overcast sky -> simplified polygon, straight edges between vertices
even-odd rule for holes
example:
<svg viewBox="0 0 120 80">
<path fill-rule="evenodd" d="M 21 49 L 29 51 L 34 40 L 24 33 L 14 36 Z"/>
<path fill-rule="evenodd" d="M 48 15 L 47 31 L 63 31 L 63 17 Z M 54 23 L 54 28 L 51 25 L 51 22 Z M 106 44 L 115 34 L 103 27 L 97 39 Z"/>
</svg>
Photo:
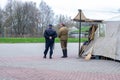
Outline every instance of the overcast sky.
<svg viewBox="0 0 120 80">
<path fill-rule="evenodd" d="M 117 12 L 120 8 L 120 0 L 42 0 L 44 1 L 51 7 L 55 14 L 61 14 L 69 16 L 73 17 L 71 18 L 75 17 L 78 12 L 78 9 L 81 9 L 82 10 L 86 17 L 96 19 L 107 19 L 115 16 L 120 15 L 120 13 L 111 13 L 113 12 Z M 24 1 L 32 1 L 37 3 L 37 5 L 40 4 L 41 0 L 21 0 Z M 0 0 L 0 4 L 2 8 L 5 4 L 7 0 Z"/>
</svg>

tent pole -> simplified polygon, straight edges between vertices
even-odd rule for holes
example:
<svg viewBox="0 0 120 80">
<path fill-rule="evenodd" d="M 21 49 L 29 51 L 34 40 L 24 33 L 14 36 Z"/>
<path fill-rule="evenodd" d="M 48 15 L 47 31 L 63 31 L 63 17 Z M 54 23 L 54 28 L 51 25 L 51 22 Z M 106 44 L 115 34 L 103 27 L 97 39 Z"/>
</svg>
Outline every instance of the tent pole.
<svg viewBox="0 0 120 80">
<path fill-rule="evenodd" d="M 79 52 L 78 50 L 79 54 L 78 52 L 79 57 L 80 57 L 79 53 L 80 55 L 81 43 L 81 14 L 82 10 L 80 9 L 78 9 L 79 13 L 80 13 L 80 17 L 78 18 L 80 18 L 79 25 Z"/>
</svg>

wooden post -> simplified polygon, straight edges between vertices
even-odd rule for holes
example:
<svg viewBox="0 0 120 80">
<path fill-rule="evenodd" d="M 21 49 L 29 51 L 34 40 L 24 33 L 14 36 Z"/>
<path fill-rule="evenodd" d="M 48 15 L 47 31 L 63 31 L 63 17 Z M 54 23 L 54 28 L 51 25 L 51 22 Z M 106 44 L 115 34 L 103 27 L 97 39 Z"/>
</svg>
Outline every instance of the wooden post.
<svg viewBox="0 0 120 80">
<path fill-rule="evenodd" d="M 78 10 L 80 14 L 79 19 L 80 17 L 79 24 L 79 53 L 78 53 L 79 57 L 81 56 L 79 54 L 80 54 L 81 44 L 81 14 L 82 10 L 80 9 Z"/>
</svg>

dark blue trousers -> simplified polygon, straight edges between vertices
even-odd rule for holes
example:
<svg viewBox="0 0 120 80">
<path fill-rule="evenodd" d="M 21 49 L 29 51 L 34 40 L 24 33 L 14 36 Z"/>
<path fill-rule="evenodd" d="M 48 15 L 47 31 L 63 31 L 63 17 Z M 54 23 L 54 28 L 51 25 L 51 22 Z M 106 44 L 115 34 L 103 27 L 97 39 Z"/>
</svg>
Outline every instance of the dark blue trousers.
<svg viewBox="0 0 120 80">
<path fill-rule="evenodd" d="M 53 42 L 49 41 L 45 43 L 45 47 L 44 56 L 46 56 L 48 52 L 48 51 L 50 47 L 50 53 L 49 57 L 52 57 L 53 52 L 54 42 L 52 41 Z"/>
</svg>

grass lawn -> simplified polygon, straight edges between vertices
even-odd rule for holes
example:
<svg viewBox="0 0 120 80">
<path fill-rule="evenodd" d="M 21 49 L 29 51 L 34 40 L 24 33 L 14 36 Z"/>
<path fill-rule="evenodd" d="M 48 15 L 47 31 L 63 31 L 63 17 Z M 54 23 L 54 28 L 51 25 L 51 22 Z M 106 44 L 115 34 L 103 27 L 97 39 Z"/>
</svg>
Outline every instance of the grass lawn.
<svg viewBox="0 0 120 80">
<path fill-rule="evenodd" d="M 0 38 L 0 43 L 44 43 L 45 41 L 45 39 L 43 38 Z M 72 42 L 70 43 L 75 42 L 79 42 L 79 39 L 77 38 L 70 38 L 69 37 L 68 42 Z M 88 39 L 86 38 L 82 38 L 81 41 L 82 42 L 86 41 Z M 56 38 L 55 41 L 56 43 L 60 42 L 59 38 Z"/>
</svg>

